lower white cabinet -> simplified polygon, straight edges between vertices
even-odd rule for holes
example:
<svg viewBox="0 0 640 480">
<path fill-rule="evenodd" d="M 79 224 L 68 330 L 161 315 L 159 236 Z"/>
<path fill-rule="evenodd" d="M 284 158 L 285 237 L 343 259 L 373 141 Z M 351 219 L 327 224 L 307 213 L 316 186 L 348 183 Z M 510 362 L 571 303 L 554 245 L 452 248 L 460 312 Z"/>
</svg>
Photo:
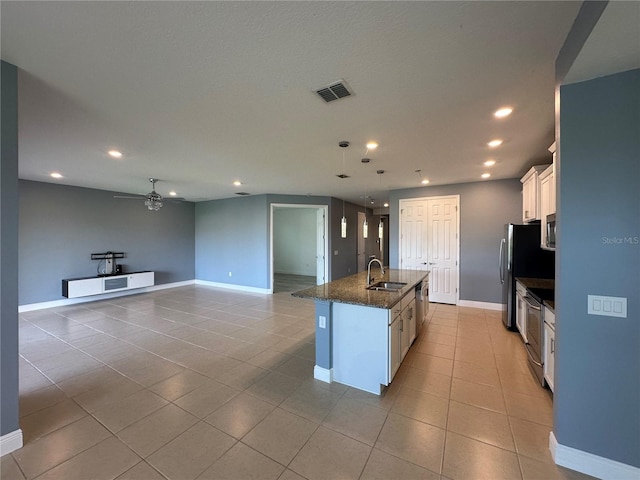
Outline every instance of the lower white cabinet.
<svg viewBox="0 0 640 480">
<path fill-rule="evenodd" d="M 402 355 L 401 357 L 402 348 L 401 344 L 402 338 L 402 332 L 401 330 L 402 320 L 400 311 L 398 309 L 398 313 L 394 314 L 391 323 L 388 328 L 389 334 L 389 380 L 393 379 L 402 362 Z"/>
<path fill-rule="evenodd" d="M 522 284 L 520 282 L 516 282 L 516 325 L 522 337 L 525 344 L 527 343 L 526 328 L 527 308 L 526 301 L 523 299 L 526 295 L 526 287 Z"/>
<path fill-rule="evenodd" d="M 154 285 L 154 271 L 145 271 L 127 274 L 98 277 L 79 278 L 62 280 L 62 296 L 69 298 L 74 298 L 135 289 Z"/>
<path fill-rule="evenodd" d="M 556 345 L 555 340 L 555 313 L 547 307 L 544 307 L 544 321 L 545 319 L 544 328 L 544 377 L 551 391 L 554 391 L 554 383 L 555 349 Z"/>
</svg>

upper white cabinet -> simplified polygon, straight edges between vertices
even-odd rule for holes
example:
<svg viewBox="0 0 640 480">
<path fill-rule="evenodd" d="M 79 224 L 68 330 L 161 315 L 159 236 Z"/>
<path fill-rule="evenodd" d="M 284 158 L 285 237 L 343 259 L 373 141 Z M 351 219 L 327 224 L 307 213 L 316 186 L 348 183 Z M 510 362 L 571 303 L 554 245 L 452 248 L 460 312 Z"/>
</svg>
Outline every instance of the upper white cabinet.
<svg viewBox="0 0 640 480">
<path fill-rule="evenodd" d="M 540 174 L 540 214 L 542 223 L 541 234 L 541 246 L 545 249 L 547 244 L 546 239 L 547 234 L 546 223 L 547 215 L 555 213 L 556 207 L 556 189 L 555 182 L 554 165 L 552 164 Z"/>
<path fill-rule="evenodd" d="M 556 187 L 555 164 L 555 159 L 556 155 L 555 150 L 555 143 L 548 149 L 553 155 L 553 163 L 549 166 L 539 175 L 540 185 L 540 218 L 542 222 L 541 235 L 541 248 L 547 248 L 547 230 L 546 225 L 547 215 L 552 214 L 556 212 Z"/>
<path fill-rule="evenodd" d="M 522 206 L 523 210 L 523 222 L 528 223 L 541 220 L 540 211 L 540 175 L 549 165 L 538 165 L 530 168 L 530 169 L 520 180 L 523 185 L 523 202 Z"/>
</svg>

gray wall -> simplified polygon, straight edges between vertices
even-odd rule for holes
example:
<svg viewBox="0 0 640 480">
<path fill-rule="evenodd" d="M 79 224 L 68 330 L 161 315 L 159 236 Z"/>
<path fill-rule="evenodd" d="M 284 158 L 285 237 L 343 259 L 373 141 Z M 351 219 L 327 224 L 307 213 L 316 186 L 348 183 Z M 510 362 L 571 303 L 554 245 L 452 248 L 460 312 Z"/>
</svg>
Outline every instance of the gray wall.
<svg viewBox="0 0 640 480">
<path fill-rule="evenodd" d="M 273 263 L 274 273 L 279 273 L 299 275 L 316 276 L 317 272 L 317 208 L 282 208 L 274 210 L 273 217 Z"/>
<path fill-rule="evenodd" d="M 270 204 L 317 205 L 329 205 L 329 278 L 336 279 L 354 273 L 356 269 L 356 241 L 355 237 L 357 213 L 357 206 L 347 203 L 345 207 L 347 213 L 349 230 L 347 239 L 340 238 L 340 221 L 342 214 L 342 201 L 329 197 L 285 195 L 260 195 L 196 203 L 196 231 L 195 244 L 196 266 L 196 279 L 200 280 L 266 289 L 270 288 L 271 273 L 269 263 L 270 248 L 269 241 Z"/>
<path fill-rule="evenodd" d="M 17 67 L 1 61 L 0 92 L 1 120 L 0 219 L 0 346 L 0 436 L 5 435 L 18 430 L 18 265 L 18 122 L 17 89 Z"/>
<path fill-rule="evenodd" d="M 556 308 L 556 351 L 555 434 L 559 443 L 640 468 L 640 244 L 640 111 L 640 69 L 563 87 L 560 92 L 560 131 L 558 233 Z M 588 294 L 627 297 L 628 314 L 626 319 L 587 315 L 587 298 Z"/>
<path fill-rule="evenodd" d="M 22 180 L 20 184 L 19 247 L 19 271 L 20 305 L 61 299 L 61 279 L 96 275 L 99 262 L 90 259 L 91 253 L 110 251 L 126 252 L 126 258 L 118 261 L 126 271 L 154 270 L 156 284 L 193 280 L 195 260 L 194 245 L 195 225 L 194 204 L 190 202 L 165 202 L 160 212 L 149 211 L 141 200 L 113 199 L 114 192 Z"/>
<path fill-rule="evenodd" d="M 504 224 L 511 222 L 522 223 L 522 207 L 521 184 L 518 179 L 510 179 L 443 186 L 423 187 L 392 191 L 390 195 L 390 265 L 395 269 L 399 264 L 399 247 L 398 243 L 399 227 L 399 200 L 403 199 L 452 195 L 460 195 L 460 300 L 495 303 L 502 303 L 502 289 L 498 274 L 498 257 L 500 240 L 503 236 Z"/>
<path fill-rule="evenodd" d="M 199 280 L 232 284 L 260 288 L 268 288 L 269 281 L 268 262 L 268 229 L 267 198 L 263 195 L 196 203 L 196 224 L 195 247 L 196 263 L 195 278 Z"/>
<path fill-rule="evenodd" d="M 331 249 L 332 267 L 332 280 L 336 280 L 357 273 L 357 228 L 358 212 L 363 212 L 363 207 L 347 202 L 344 203 L 344 210 L 347 221 L 347 238 L 341 238 L 341 221 L 343 209 L 343 204 L 342 200 L 332 198 L 332 211 L 334 212 L 331 216 L 331 240 L 333 248 Z M 378 217 L 373 217 L 371 211 L 368 209 L 368 220 L 371 233 L 365 244 L 367 255 L 372 254 L 377 254 L 375 240 L 377 233 L 377 225 L 374 229 L 372 226 L 377 224 Z"/>
</svg>

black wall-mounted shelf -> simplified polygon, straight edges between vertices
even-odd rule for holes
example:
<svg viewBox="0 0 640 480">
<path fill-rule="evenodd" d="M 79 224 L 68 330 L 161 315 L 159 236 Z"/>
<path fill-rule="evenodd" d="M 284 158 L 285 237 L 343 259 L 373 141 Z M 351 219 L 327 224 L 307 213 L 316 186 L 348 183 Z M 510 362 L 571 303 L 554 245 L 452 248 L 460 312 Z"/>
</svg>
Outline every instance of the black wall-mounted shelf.
<svg viewBox="0 0 640 480">
<path fill-rule="evenodd" d="M 91 259 L 94 260 L 99 260 L 114 259 L 125 258 L 125 253 L 123 252 L 107 252 L 103 253 L 92 253 L 91 255 Z"/>
</svg>

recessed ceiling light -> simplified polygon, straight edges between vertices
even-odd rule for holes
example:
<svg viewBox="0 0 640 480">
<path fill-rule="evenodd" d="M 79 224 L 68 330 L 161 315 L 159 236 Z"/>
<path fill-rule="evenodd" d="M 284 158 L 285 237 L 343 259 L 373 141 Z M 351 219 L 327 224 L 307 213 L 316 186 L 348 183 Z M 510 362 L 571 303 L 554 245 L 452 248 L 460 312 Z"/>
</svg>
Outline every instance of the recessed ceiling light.
<svg viewBox="0 0 640 480">
<path fill-rule="evenodd" d="M 57 172 L 53 172 L 49 175 L 53 178 L 59 179 L 63 177 L 63 175 Z"/>
<path fill-rule="evenodd" d="M 420 182 L 425 185 L 428 184 L 429 184 L 429 180 L 428 179 L 424 179 Z"/>
<path fill-rule="evenodd" d="M 374 142 L 370 142 L 366 144 L 366 148 L 370 150 L 374 150 L 378 147 L 378 143 Z"/>
<path fill-rule="evenodd" d="M 170 191 L 169 194 L 171 196 L 175 196 L 178 194 L 174 191 Z"/>
<path fill-rule="evenodd" d="M 111 157 L 116 158 L 120 158 L 123 156 L 121 152 L 116 150 L 110 150 L 108 153 Z"/>
<path fill-rule="evenodd" d="M 488 160 L 484 162 L 484 165 L 488 167 L 495 165 L 496 161 L 494 160 Z"/>
<path fill-rule="evenodd" d="M 237 180 L 233 182 L 233 185 L 237 187 L 241 186 L 243 184 L 238 180 Z"/>
<path fill-rule="evenodd" d="M 383 205 L 385 208 L 389 207 L 389 203 L 387 202 L 386 201 Z"/>
<path fill-rule="evenodd" d="M 510 107 L 503 107 L 494 112 L 494 116 L 498 118 L 503 118 L 508 116 L 512 113 L 513 109 Z"/>
<path fill-rule="evenodd" d="M 494 148 L 500 146 L 503 142 L 504 141 L 499 139 L 495 139 L 487 143 L 488 147 Z"/>
<path fill-rule="evenodd" d="M 488 178 L 492 175 L 489 173 L 484 173 L 480 176 L 484 179 Z"/>
</svg>

